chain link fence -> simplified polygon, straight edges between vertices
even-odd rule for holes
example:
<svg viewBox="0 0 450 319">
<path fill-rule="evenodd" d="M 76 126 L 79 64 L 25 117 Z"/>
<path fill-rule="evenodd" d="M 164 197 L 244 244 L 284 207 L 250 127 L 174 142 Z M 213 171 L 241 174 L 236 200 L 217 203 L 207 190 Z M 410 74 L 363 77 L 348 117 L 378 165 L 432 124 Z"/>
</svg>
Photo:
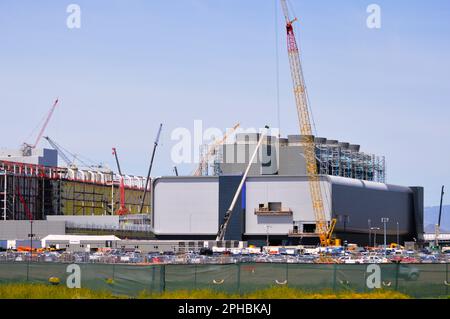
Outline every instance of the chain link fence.
<svg viewBox="0 0 450 319">
<path fill-rule="evenodd" d="M 134 297 L 143 291 L 157 293 L 180 290 L 208 289 L 235 294 L 242 294 L 275 286 L 286 286 L 310 292 L 334 291 L 369 292 L 380 288 L 404 293 L 416 298 L 434 298 L 449 296 L 449 264 L 387 264 L 365 265 L 327 264 L 280 264 L 258 263 L 228 264 L 170 265 L 136 265 L 79 263 L 81 287 L 90 289 L 111 291 L 113 294 Z M 49 278 L 58 278 L 61 286 L 65 284 L 71 273 L 67 272 L 69 263 L 11 262 L 2 262 L 0 266 L 0 284 L 9 283 L 32 283 L 51 284 Z"/>
</svg>

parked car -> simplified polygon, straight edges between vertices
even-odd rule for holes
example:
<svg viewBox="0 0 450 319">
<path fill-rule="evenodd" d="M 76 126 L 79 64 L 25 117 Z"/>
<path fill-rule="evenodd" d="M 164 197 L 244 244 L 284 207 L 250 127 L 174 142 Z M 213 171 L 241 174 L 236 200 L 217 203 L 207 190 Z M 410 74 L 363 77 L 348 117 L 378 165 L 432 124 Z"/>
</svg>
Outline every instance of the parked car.
<svg viewBox="0 0 450 319">
<path fill-rule="evenodd" d="M 412 281 L 416 281 L 419 277 L 420 273 L 418 268 L 413 266 L 404 264 L 400 264 L 399 267 L 399 276 L 400 278 L 404 278 L 406 280 Z"/>
<path fill-rule="evenodd" d="M 371 255 L 363 258 L 363 262 L 368 264 L 379 263 L 386 263 L 390 261 L 386 258 L 378 256 Z"/>
</svg>

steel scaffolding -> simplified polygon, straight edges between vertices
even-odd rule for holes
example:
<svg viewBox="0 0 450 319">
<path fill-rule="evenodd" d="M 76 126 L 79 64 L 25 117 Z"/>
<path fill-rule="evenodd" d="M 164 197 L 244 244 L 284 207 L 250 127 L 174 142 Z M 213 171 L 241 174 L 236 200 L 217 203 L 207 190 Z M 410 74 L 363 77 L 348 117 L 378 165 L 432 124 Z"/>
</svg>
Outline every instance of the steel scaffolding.
<svg viewBox="0 0 450 319">
<path fill-rule="evenodd" d="M 385 160 L 384 156 L 377 156 L 373 154 L 368 154 L 361 152 L 353 151 L 334 144 L 316 144 L 316 155 L 319 174 L 324 175 L 331 175 L 370 181 L 385 183 Z"/>
<path fill-rule="evenodd" d="M 47 167 L 37 165 L 0 161 L 0 219 L 5 220 L 23 220 L 28 219 L 22 203 L 18 199 L 20 194 L 24 199 L 34 220 L 42 220 L 48 215 L 111 215 L 115 214 L 114 206 L 119 205 L 120 198 L 119 185 L 120 180 L 118 175 L 104 172 L 77 170 L 65 168 Z M 131 215 L 139 212 L 139 207 L 145 183 L 145 178 L 125 175 L 125 203 Z M 150 197 L 148 197 L 144 206 L 144 213 L 150 213 Z"/>
</svg>

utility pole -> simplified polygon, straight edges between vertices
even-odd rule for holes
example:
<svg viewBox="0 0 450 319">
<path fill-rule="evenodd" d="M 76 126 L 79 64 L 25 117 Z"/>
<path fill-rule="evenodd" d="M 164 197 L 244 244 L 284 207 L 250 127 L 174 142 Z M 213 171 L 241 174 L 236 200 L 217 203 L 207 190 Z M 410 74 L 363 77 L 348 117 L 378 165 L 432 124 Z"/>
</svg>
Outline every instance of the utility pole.
<svg viewBox="0 0 450 319">
<path fill-rule="evenodd" d="M 376 248 L 376 240 L 377 230 L 381 230 L 380 229 L 379 227 L 373 227 L 370 229 L 374 231 L 374 248 Z"/>
<path fill-rule="evenodd" d="M 397 220 L 397 245 L 398 247 L 400 242 L 399 239 L 399 223 Z"/>
<path fill-rule="evenodd" d="M 173 168 L 175 175 L 175 176 L 179 176 L 177 168 L 177 166 L 174 166 Z"/>
<path fill-rule="evenodd" d="M 371 247 L 371 219 L 368 219 L 368 223 L 369 237 L 369 247 Z"/>
<path fill-rule="evenodd" d="M 386 225 L 388 221 L 389 223 L 389 218 L 384 217 L 380 219 L 382 220 L 381 221 L 384 225 L 384 254 L 386 257 L 386 247 L 387 243 L 385 242 L 387 242 L 386 237 Z"/>
</svg>

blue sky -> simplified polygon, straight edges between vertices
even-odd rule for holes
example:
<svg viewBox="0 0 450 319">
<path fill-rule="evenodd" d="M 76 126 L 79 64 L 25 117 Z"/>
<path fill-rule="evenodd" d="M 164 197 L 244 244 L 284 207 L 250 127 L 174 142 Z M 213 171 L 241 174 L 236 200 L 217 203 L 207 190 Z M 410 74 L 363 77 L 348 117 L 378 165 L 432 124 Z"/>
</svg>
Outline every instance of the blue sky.
<svg viewBox="0 0 450 319">
<path fill-rule="evenodd" d="M 55 97 L 60 97 L 61 104 L 45 133 L 71 151 L 114 166 L 111 147 L 117 146 L 124 171 L 145 175 L 156 130 L 161 121 L 165 125 L 154 168 L 154 175 L 172 175 L 170 132 L 177 127 L 193 128 L 193 120 L 202 119 L 206 127 L 230 128 L 238 121 L 245 127 L 277 126 L 276 47 L 279 51 L 281 123 L 282 134 L 298 134 L 298 127 L 286 51 L 283 21 L 279 10 L 275 16 L 275 0 L 245 0 L 49 1 L 22 1 L 0 0 L 0 103 L 2 111 L 1 147 L 16 148 L 23 142 L 34 140 L 29 135 L 41 121 Z M 362 151 L 385 155 L 387 159 L 387 181 L 394 184 L 425 186 L 426 205 L 438 205 L 441 184 L 450 185 L 450 108 L 450 2 L 445 0 L 423 1 L 372 1 L 290 0 L 300 21 L 296 28 L 302 51 L 304 70 L 318 135 L 362 145 Z M 372 3 L 380 4 L 382 11 L 382 27 L 378 30 L 366 28 L 367 6 Z M 81 29 L 68 29 L 66 8 L 72 2 L 81 6 Z M 183 165 L 178 168 L 183 173 L 189 173 L 192 167 Z"/>
</svg>

